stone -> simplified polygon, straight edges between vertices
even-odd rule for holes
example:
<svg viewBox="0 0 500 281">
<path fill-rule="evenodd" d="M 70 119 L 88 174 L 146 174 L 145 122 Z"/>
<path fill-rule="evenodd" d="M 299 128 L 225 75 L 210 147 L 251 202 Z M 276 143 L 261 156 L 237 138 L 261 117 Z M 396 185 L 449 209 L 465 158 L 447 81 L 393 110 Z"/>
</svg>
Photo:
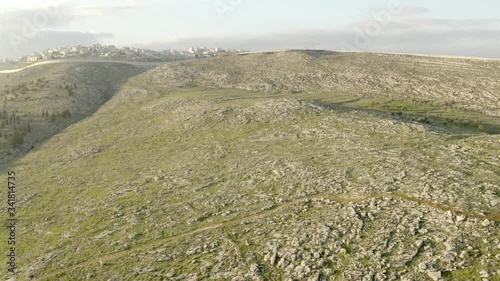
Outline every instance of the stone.
<svg viewBox="0 0 500 281">
<path fill-rule="evenodd" d="M 490 275 L 486 270 L 483 270 L 479 271 L 479 274 L 481 278 L 486 278 L 490 277 Z"/>
<path fill-rule="evenodd" d="M 253 263 L 250 267 L 250 271 L 253 273 L 258 273 L 259 271 L 258 265 L 254 263 L 254 265 Z"/>
<path fill-rule="evenodd" d="M 428 274 L 428 275 L 432 280 L 437 281 L 441 279 L 442 277 L 442 273 L 439 271 L 431 271 L 426 273 Z"/>
<path fill-rule="evenodd" d="M 486 219 L 480 224 L 485 227 L 491 226 L 490 225 L 490 221 L 487 219 Z"/>
<path fill-rule="evenodd" d="M 460 254 L 460 258 L 465 259 L 465 258 L 469 258 L 469 256 L 468 252 L 464 251 L 463 250 Z"/>
</svg>

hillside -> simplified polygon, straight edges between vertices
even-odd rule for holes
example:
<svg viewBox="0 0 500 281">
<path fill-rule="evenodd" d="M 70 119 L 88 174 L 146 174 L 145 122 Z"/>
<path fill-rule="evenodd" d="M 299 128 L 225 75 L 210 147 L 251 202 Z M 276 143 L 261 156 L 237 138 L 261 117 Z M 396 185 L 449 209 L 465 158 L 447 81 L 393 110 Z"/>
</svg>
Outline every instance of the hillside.
<svg viewBox="0 0 500 281">
<path fill-rule="evenodd" d="M 238 55 L 209 59 L 170 63 L 129 79 L 112 98 L 93 115 L 67 128 L 11 165 L 17 176 L 19 260 L 19 280 L 408 280 L 500 280 L 499 211 L 500 202 L 499 73 L 500 62 L 357 53 L 345 54 L 322 52 L 290 51 L 273 53 Z M 1 263 L 0 270 L 5 273 L 7 264 Z M 7 230 L 2 228 L 0 236 L 8 236 Z"/>
<path fill-rule="evenodd" d="M 0 118 L 0 164 L 7 163 L 42 143 L 68 126 L 91 115 L 115 94 L 120 86 L 129 78 L 145 71 L 144 69 L 124 64 L 102 63 L 69 63 L 53 64 L 30 68 L 20 72 L 9 74 L 0 74 L 0 96 L 2 103 Z"/>
<path fill-rule="evenodd" d="M 323 51 L 294 51 L 292 52 L 262 53 L 250 55 L 245 54 L 230 56 L 215 60 L 187 61 L 169 64 L 157 69 L 151 77 L 153 83 L 168 86 L 195 86 L 230 88 L 271 92 L 278 91 L 293 92 L 324 93 L 330 96 L 332 92 L 338 94 L 345 94 L 353 97 L 398 100 L 433 101 L 440 105 L 452 105 L 459 108 L 478 111 L 488 115 L 499 117 L 500 99 L 498 91 L 500 81 L 499 62 L 468 59 L 448 59 L 436 57 L 422 57 L 386 54 L 356 53 L 339 53 Z"/>
</svg>

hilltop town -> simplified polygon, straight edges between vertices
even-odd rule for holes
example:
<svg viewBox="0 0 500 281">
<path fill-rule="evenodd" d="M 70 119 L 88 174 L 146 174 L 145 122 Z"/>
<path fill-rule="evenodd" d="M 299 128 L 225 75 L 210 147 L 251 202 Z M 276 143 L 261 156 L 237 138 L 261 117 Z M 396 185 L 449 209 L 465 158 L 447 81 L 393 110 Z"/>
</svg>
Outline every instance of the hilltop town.
<svg viewBox="0 0 500 281">
<path fill-rule="evenodd" d="M 170 49 L 161 51 L 122 46 L 94 44 L 90 46 L 71 46 L 49 49 L 39 52 L 35 52 L 27 56 L 20 56 L 16 58 L 5 58 L 0 60 L 0 64 L 32 63 L 49 60 L 75 58 L 94 58 L 121 60 L 146 61 L 169 61 L 181 59 L 212 57 L 216 57 L 226 53 L 241 52 L 241 50 L 237 50 L 221 48 L 192 47 L 184 51 Z"/>
</svg>

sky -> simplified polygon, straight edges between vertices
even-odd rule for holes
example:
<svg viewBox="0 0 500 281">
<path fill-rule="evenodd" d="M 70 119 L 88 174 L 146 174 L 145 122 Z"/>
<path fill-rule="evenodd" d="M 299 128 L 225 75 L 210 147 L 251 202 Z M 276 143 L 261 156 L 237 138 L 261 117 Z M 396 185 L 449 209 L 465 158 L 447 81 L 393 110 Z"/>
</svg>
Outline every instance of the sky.
<svg viewBox="0 0 500 281">
<path fill-rule="evenodd" d="M 353 0 L 349 1 L 327 0 L 124 0 L 0 0 L 0 58 L 15 57 L 50 48 L 78 45 L 89 45 L 97 43 L 121 46 L 131 46 L 158 50 L 169 49 L 185 50 L 190 47 L 202 46 L 250 50 L 311 49 L 376 51 L 500 58 L 500 0 L 467 1 L 459 0 Z"/>
</svg>

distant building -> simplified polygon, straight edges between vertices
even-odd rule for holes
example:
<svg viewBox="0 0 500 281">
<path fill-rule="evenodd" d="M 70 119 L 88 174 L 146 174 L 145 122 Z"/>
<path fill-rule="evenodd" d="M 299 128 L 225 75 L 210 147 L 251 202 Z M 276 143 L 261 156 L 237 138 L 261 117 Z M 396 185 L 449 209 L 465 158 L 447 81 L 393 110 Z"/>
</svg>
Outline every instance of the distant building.
<svg viewBox="0 0 500 281">
<path fill-rule="evenodd" d="M 37 62 L 42 59 L 42 56 L 40 54 L 36 53 L 35 53 L 32 55 L 27 57 L 27 62 Z"/>
</svg>

